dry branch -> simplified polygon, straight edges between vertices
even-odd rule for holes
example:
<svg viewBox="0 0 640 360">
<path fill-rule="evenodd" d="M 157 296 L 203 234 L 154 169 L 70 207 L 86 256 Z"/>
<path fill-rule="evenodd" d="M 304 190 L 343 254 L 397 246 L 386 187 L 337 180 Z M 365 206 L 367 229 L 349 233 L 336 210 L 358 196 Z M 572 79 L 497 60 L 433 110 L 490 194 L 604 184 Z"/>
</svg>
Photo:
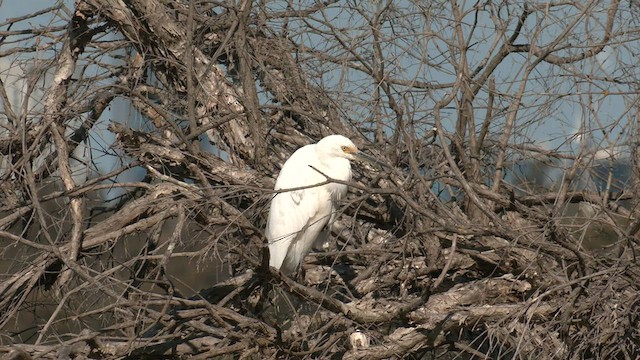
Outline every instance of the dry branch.
<svg viewBox="0 0 640 360">
<path fill-rule="evenodd" d="M 637 6 L 613 0 L 577 4 L 561 2 L 540 5 L 490 1 L 482 4 L 373 2 L 356 7 L 337 1 L 290 4 L 280 10 L 269 3 L 245 1 L 234 3 L 145 0 L 77 0 L 67 15 L 61 5 L 13 17 L 0 24 L 0 58 L 9 69 L 0 71 L 0 331 L 0 354 L 9 358 L 236 358 L 324 358 L 375 359 L 445 355 L 496 358 L 636 358 L 640 352 L 638 251 L 637 162 L 623 163 L 611 148 L 637 155 L 637 143 L 623 134 L 636 134 L 639 75 L 630 62 L 638 46 Z M 331 133 L 345 134 L 388 166 L 384 169 L 355 163 L 349 192 L 332 227 L 333 239 L 320 252 L 311 254 L 293 278 L 269 269 L 263 228 L 277 170 L 293 150 Z M 580 132 L 550 149 L 532 134 L 549 123 L 561 133 L 566 104 L 582 110 Z M 597 108 L 613 98 L 626 109 L 613 120 Z M 627 184 L 614 178 L 616 166 L 632 170 Z M 531 180 L 562 174 L 551 186 Z M 517 168 L 535 165 L 518 183 Z M 47 25 L 30 25 L 43 16 L 52 18 Z"/>
</svg>

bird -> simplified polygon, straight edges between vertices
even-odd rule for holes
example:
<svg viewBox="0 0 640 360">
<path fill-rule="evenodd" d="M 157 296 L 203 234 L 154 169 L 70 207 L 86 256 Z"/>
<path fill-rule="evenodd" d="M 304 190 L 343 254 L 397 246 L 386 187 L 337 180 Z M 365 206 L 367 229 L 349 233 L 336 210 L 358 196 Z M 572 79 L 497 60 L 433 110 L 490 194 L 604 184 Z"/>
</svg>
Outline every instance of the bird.
<svg viewBox="0 0 640 360">
<path fill-rule="evenodd" d="M 276 180 L 274 196 L 271 201 L 265 232 L 268 243 L 270 256 L 269 265 L 288 275 L 294 272 L 317 240 L 324 240 L 328 235 L 327 225 L 333 223 L 337 214 L 337 203 L 347 194 L 347 184 L 330 181 L 350 182 L 352 175 L 350 160 L 357 160 L 377 161 L 361 153 L 351 140 L 341 135 L 329 135 L 314 144 L 304 146 L 295 151 L 285 162 Z"/>
</svg>

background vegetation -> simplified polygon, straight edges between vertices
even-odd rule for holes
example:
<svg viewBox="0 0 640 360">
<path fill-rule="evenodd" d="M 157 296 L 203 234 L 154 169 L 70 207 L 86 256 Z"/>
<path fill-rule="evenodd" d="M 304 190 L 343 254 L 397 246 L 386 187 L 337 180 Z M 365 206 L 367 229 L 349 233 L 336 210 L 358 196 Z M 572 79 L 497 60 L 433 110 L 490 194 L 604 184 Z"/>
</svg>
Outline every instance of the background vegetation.
<svg viewBox="0 0 640 360">
<path fill-rule="evenodd" d="M 5 20 L 0 25 L 0 352 L 10 358 L 142 358 L 146 356 L 209 358 L 554 358 L 635 359 L 640 351 L 638 240 L 638 181 L 640 9 L 634 1 L 542 2 L 309 1 L 75 0 Z M 324 251 L 310 255 L 297 277 L 288 278 L 268 269 L 263 231 L 269 198 L 280 166 L 295 149 L 333 133 L 343 134 L 388 165 L 386 170 L 359 163 L 330 244 Z"/>
</svg>

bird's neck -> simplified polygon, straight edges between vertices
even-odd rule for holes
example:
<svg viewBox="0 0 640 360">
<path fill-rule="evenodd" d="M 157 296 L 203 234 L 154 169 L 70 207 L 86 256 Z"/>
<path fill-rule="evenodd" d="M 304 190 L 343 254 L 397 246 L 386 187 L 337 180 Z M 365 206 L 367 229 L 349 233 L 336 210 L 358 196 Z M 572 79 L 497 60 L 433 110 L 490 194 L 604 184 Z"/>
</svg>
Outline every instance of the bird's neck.
<svg viewBox="0 0 640 360">
<path fill-rule="evenodd" d="M 324 174 L 333 179 L 343 181 L 351 181 L 351 168 L 349 160 L 343 158 L 335 157 L 321 162 L 323 168 L 321 170 Z"/>
</svg>

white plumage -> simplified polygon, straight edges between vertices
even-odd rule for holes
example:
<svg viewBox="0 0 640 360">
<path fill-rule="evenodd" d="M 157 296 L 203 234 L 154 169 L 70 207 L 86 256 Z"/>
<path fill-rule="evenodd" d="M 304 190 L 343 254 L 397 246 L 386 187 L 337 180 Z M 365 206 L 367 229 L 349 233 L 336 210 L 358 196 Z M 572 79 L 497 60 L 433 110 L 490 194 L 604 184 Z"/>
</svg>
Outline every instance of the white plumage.
<svg viewBox="0 0 640 360">
<path fill-rule="evenodd" d="M 328 180 L 323 174 L 333 179 L 344 181 L 351 181 L 351 170 L 350 161 L 358 157 L 363 157 L 350 139 L 340 135 L 329 135 L 315 144 L 307 145 L 295 151 L 285 163 L 276 181 L 275 190 L 281 190 L 272 198 L 266 230 L 266 236 L 269 241 L 270 265 L 286 273 L 292 273 L 308 253 L 319 236 L 326 236 L 328 232 L 324 227 L 336 217 L 337 203 L 347 193 L 347 186 L 343 184 L 331 183 L 315 186 Z M 307 188 L 287 191 L 287 189 L 306 187 Z"/>
</svg>

